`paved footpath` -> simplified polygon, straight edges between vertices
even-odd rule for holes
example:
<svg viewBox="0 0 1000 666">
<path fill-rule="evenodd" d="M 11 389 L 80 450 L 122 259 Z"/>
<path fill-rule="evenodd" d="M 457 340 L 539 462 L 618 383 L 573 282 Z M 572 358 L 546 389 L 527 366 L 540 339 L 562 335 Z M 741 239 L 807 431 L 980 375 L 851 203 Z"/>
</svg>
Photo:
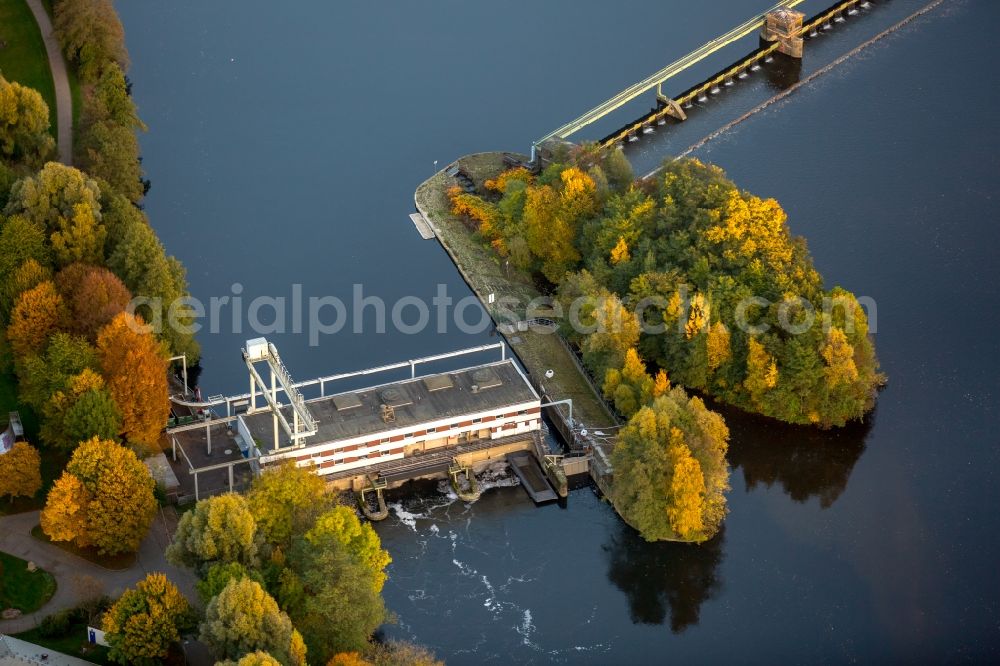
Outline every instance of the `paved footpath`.
<svg viewBox="0 0 1000 666">
<path fill-rule="evenodd" d="M 55 576 L 58 587 L 52 599 L 36 612 L 11 620 L 0 620 L 0 633 L 14 634 L 34 627 L 46 616 L 62 609 L 74 607 L 84 600 L 87 586 L 81 587 L 81 581 L 89 577 L 100 586 L 102 593 L 114 598 L 152 572 L 163 572 L 193 604 L 199 604 L 195 586 L 196 579 L 190 571 L 173 566 L 166 561 L 164 552 L 176 525 L 176 514 L 171 506 L 157 514 L 149 533 L 142 543 L 135 566 L 123 571 L 107 570 L 51 544 L 40 541 L 30 534 L 31 529 L 39 524 L 39 512 L 35 511 L 0 517 L 0 550 L 32 562 Z"/>
<path fill-rule="evenodd" d="M 57 143 L 60 163 L 72 165 L 72 150 L 73 122 L 72 99 L 67 72 L 67 67 L 58 41 L 55 35 L 51 21 L 40 0 L 26 0 L 39 27 L 45 46 L 54 84 L 55 92 L 57 127 Z"/>
</svg>

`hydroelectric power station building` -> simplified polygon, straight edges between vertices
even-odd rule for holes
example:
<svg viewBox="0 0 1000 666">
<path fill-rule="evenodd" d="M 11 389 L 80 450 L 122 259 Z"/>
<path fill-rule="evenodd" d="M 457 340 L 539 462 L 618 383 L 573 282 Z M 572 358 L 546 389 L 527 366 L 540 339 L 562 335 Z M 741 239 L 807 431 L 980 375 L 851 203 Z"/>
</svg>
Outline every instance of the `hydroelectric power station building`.
<svg viewBox="0 0 1000 666">
<path fill-rule="evenodd" d="M 210 398 L 201 410 L 203 419 L 167 430 L 173 439 L 175 471 L 181 476 L 194 476 L 194 496 L 235 489 L 254 475 L 288 460 L 312 469 L 340 490 L 360 490 L 375 483 L 388 488 L 412 479 L 443 477 L 456 466 L 474 471 L 515 451 L 536 451 L 540 443 L 542 400 L 520 368 L 506 353 L 504 343 L 296 383 L 285 368 L 273 344 L 262 338 L 249 340 L 243 352 L 250 375 L 250 393 L 240 396 Z M 485 350 L 501 350 L 500 360 L 452 371 L 421 375 L 417 371 L 426 364 Z M 329 392 L 330 383 L 408 369 L 411 377 L 358 389 Z M 320 395 L 306 399 L 304 389 Z"/>
</svg>

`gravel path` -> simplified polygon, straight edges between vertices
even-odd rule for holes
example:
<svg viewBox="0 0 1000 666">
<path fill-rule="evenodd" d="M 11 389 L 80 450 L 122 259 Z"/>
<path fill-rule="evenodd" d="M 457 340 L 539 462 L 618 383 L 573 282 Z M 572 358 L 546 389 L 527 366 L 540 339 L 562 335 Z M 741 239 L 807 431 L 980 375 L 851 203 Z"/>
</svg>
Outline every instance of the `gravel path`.
<svg viewBox="0 0 1000 666">
<path fill-rule="evenodd" d="M 73 120 L 72 99 L 67 72 L 67 67 L 49 17 L 40 0 L 26 0 L 38 24 L 45 46 L 52 75 L 55 91 L 57 127 L 57 140 L 59 161 L 67 165 L 72 165 L 72 152 Z"/>
<path fill-rule="evenodd" d="M 165 559 L 164 552 L 176 525 L 176 514 L 171 506 L 157 514 L 149 533 L 141 545 L 136 564 L 128 569 L 120 571 L 107 570 L 51 544 L 45 543 L 31 536 L 31 529 L 39 524 L 39 511 L 34 511 L 0 517 L 0 550 L 32 562 L 53 575 L 57 582 L 57 589 L 52 599 L 36 612 L 11 620 L 0 620 L 0 633 L 14 634 L 35 627 L 44 617 L 57 611 L 75 606 L 84 600 L 81 595 L 87 588 L 80 585 L 84 577 L 92 578 L 105 594 L 114 598 L 151 572 L 163 572 L 193 604 L 199 604 L 195 588 L 196 580 L 191 572 L 170 565 Z"/>
</svg>

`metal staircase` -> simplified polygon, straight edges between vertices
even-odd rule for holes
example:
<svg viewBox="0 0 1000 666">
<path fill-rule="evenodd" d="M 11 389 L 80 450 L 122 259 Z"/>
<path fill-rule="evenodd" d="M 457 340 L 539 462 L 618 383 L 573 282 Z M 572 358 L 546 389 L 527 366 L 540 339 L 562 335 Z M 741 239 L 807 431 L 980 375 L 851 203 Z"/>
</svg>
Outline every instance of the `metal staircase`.
<svg viewBox="0 0 1000 666">
<path fill-rule="evenodd" d="M 274 450 L 278 450 L 280 446 L 277 429 L 279 424 L 295 446 L 301 445 L 304 438 L 314 435 L 317 431 L 317 422 L 307 407 L 306 402 L 281 359 L 275 346 L 262 337 L 247 341 L 243 356 L 249 370 L 251 387 L 249 413 L 259 411 L 256 405 L 256 396 L 259 389 L 267 403 L 267 409 L 275 416 Z M 282 410 L 283 405 L 279 402 L 277 397 L 279 385 L 287 398 L 292 412 L 291 424 Z M 267 385 L 257 369 L 256 364 L 266 362 L 270 371 L 270 386 Z"/>
</svg>

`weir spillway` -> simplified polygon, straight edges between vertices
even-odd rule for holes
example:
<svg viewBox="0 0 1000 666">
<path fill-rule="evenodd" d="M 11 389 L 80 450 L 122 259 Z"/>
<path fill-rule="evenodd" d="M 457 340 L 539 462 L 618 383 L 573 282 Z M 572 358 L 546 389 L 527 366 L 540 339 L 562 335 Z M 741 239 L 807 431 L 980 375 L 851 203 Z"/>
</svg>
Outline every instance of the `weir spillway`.
<svg viewBox="0 0 1000 666">
<path fill-rule="evenodd" d="M 686 110 L 752 74 L 780 53 L 801 59 L 803 40 L 817 36 L 821 31 L 871 5 L 871 0 L 841 0 L 805 21 L 801 13 L 790 11 L 805 0 L 786 0 L 753 17 L 602 103 L 532 143 L 532 162 L 537 158 L 539 148 L 548 142 L 565 140 L 579 131 L 655 88 L 657 107 L 646 115 L 599 140 L 601 146 L 606 147 L 637 139 L 640 134 L 651 132 L 655 126 L 665 124 L 668 116 L 679 121 L 686 120 Z M 724 47 L 759 30 L 763 45 L 675 97 L 664 94 L 663 84 Z"/>
</svg>

